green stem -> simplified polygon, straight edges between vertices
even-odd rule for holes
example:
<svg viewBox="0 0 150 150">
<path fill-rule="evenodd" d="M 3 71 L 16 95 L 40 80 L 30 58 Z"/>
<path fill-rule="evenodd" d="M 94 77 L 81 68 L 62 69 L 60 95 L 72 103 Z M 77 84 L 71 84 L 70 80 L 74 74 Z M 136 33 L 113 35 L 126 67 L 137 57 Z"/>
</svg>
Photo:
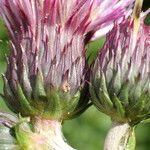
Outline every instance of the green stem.
<svg viewBox="0 0 150 150">
<path fill-rule="evenodd" d="M 65 141 L 61 131 L 61 122 L 54 120 L 50 120 L 42 119 L 38 117 L 35 117 L 35 118 L 31 120 L 32 126 L 27 125 L 27 123 L 21 123 L 20 125 L 16 126 L 16 134 L 17 140 L 22 150 L 74 150 L 73 148 L 68 145 Z M 32 131 L 31 129 L 32 128 Z"/>
<path fill-rule="evenodd" d="M 114 123 L 113 123 L 111 128 L 108 133 L 106 139 L 105 138 L 104 150 L 135 150 L 135 139 L 134 128 L 133 128 L 127 123 L 122 124 Z"/>
</svg>

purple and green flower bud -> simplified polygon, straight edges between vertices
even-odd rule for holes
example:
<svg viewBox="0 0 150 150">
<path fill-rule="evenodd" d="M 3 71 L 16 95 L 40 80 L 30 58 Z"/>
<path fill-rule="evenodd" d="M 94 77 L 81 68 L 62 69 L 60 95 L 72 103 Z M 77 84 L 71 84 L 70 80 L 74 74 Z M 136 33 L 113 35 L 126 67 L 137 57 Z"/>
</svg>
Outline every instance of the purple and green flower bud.
<svg viewBox="0 0 150 150">
<path fill-rule="evenodd" d="M 141 18 L 140 26 L 139 27 L 138 22 L 135 17 L 135 19 L 125 19 L 119 24 L 115 23 L 113 29 L 107 35 L 106 42 L 104 46 L 100 52 L 98 57 L 93 67 L 93 70 L 91 76 L 91 82 L 90 91 L 93 102 L 98 109 L 111 117 L 114 122 L 124 123 L 127 122 L 132 124 L 136 124 L 150 117 L 150 26 L 145 25 L 143 22 L 143 18 Z"/>
<path fill-rule="evenodd" d="M 4 97 L 8 105 L 14 112 L 19 113 L 24 116 L 40 116 L 44 118 L 57 119 L 61 120 L 70 118 L 79 114 L 85 110 L 89 104 L 88 103 L 88 94 L 86 89 L 88 89 L 85 84 L 85 74 L 87 70 L 84 53 L 86 52 L 85 46 L 98 30 L 110 25 L 114 19 L 118 19 L 123 15 L 130 10 L 133 0 L 124 1 L 114 0 L 116 1 L 88 0 L 31 0 L 12 0 L 14 1 L 0 0 L 0 12 L 7 26 L 10 36 L 11 53 L 8 59 L 8 65 L 6 74 L 4 77 Z"/>
</svg>

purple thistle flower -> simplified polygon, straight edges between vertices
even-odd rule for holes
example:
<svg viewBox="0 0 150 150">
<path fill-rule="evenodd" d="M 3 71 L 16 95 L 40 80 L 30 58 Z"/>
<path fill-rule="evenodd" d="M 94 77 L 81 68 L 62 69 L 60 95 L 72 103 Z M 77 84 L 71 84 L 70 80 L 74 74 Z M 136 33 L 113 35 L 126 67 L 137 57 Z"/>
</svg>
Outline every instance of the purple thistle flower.
<svg viewBox="0 0 150 150">
<path fill-rule="evenodd" d="M 85 46 L 98 30 L 102 29 L 112 24 L 115 19 L 118 19 L 126 13 L 130 12 L 133 0 L 122 1 L 116 0 L 113 1 L 109 0 L 46 0 L 0 0 L 0 12 L 7 26 L 11 39 L 11 45 L 12 49 L 10 57 L 8 59 L 8 67 L 6 72 L 4 92 L 5 98 L 11 108 L 16 112 L 20 112 L 24 115 L 39 115 L 47 118 L 66 118 L 77 109 L 77 112 L 83 111 L 87 105 L 88 102 L 86 96 L 85 98 L 86 93 L 80 95 L 80 90 L 83 86 L 84 82 L 84 76 L 86 69 L 84 53 L 85 55 Z"/>
<path fill-rule="evenodd" d="M 149 118 L 150 110 L 150 99 L 149 101 L 150 95 L 150 27 L 144 24 L 143 18 L 142 17 L 139 29 L 137 29 L 138 26 L 136 22 L 136 18 L 135 20 L 131 19 L 125 19 L 119 24 L 115 23 L 113 29 L 108 33 L 105 45 L 100 52 L 98 57 L 95 63 L 93 68 L 93 72 L 91 76 L 91 80 L 92 84 L 90 89 L 93 101 L 98 109 L 103 112 L 107 114 L 111 117 L 113 121 L 118 122 L 127 122 L 135 124 L 141 121 L 141 120 Z"/>
</svg>

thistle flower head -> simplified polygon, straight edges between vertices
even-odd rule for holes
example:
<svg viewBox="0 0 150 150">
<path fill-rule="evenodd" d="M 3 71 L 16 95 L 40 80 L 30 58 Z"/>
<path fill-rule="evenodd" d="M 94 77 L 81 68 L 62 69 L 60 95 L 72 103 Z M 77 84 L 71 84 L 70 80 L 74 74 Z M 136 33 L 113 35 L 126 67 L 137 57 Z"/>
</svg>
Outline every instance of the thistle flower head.
<svg viewBox="0 0 150 150">
<path fill-rule="evenodd" d="M 124 14 L 127 7 L 130 8 L 133 0 L 129 0 L 125 2 L 117 0 L 112 1 L 100 0 L 25 0 L 0 0 L 0 12 L 5 22 L 11 37 L 11 41 L 10 41 L 12 49 L 10 57 L 8 59 L 8 67 L 6 73 L 4 91 L 5 98 L 11 108 L 16 112 L 20 112 L 24 115 L 38 115 L 50 118 L 55 118 L 60 119 L 64 118 L 76 110 L 84 111 L 87 101 L 87 100 L 84 96 L 86 93 L 80 95 L 80 90 L 83 85 L 85 65 L 85 60 L 84 56 L 85 50 L 85 44 L 91 39 L 93 34 L 98 30 L 110 24 L 114 20 L 119 18 Z"/>
<path fill-rule="evenodd" d="M 111 116 L 112 119 L 118 122 L 124 122 L 129 121 L 127 122 L 135 123 L 139 122 L 144 119 L 148 118 L 150 113 L 150 26 L 146 26 L 143 22 L 142 18 L 138 32 L 137 27 L 136 23 L 138 23 L 133 19 L 126 19 L 119 24 L 115 24 L 111 32 L 107 36 L 106 42 L 97 59 L 95 63 L 93 73 L 91 79 L 92 84 L 91 89 L 91 93 L 93 101 L 98 108 L 103 112 Z"/>
</svg>

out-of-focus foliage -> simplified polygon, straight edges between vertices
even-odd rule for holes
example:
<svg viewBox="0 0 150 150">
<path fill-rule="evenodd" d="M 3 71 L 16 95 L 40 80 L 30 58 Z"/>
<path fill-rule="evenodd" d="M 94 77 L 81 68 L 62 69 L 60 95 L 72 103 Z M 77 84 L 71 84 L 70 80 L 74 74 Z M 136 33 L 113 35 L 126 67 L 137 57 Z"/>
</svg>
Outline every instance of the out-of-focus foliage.
<svg viewBox="0 0 150 150">
<path fill-rule="evenodd" d="M 145 21 L 145 24 L 150 25 L 150 12 L 145 19 L 144 23 Z"/>
<path fill-rule="evenodd" d="M 92 106 L 91 108 L 90 108 L 78 118 L 73 120 L 67 121 L 65 122 L 64 126 L 64 130 L 65 136 L 68 140 L 71 145 L 78 150 L 102 150 L 103 145 L 105 137 L 110 126 L 111 126 L 111 123 L 110 118 L 101 113 Z M 150 148 L 150 133 L 149 135 L 150 127 L 150 123 L 146 124 L 142 124 L 138 126 L 136 130 L 137 140 L 137 150 L 149 150 Z M 5 55 L 8 55 L 9 51 L 8 44 L 8 37 L 6 33 L 6 30 L 1 21 L 0 23 L 0 74 L 5 72 L 6 66 L 6 62 Z M 102 46 L 104 39 L 95 42 L 93 42 L 88 46 L 89 50 L 88 49 L 87 57 L 91 59 L 89 59 L 89 63 L 91 63 L 93 58 L 95 59 L 98 51 L 98 48 Z M 8 111 L 8 109 L 5 105 L 1 97 L 0 100 L 0 110 L 3 111 Z M 2 87 L 3 85 L 1 77 L 0 78 L 0 91 L 2 94 Z"/>
<path fill-rule="evenodd" d="M 144 0 L 143 6 L 142 10 L 145 11 L 150 8 L 150 1 L 148 0 Z"/>
<path fill-rule="evenodd" d="M 8 36 L 4 25 L 0 19 L 0 93 L 2 93 L 3 84 L 2 79 L 2 78 L 1 74 L 4 73 L 4 72 L 6 68 L 6 55 L 7 55 L 9 51 L 8 44 Z M 0 96 L 0 110 L 8 110 L 1 98 Z"/>
</svg>

